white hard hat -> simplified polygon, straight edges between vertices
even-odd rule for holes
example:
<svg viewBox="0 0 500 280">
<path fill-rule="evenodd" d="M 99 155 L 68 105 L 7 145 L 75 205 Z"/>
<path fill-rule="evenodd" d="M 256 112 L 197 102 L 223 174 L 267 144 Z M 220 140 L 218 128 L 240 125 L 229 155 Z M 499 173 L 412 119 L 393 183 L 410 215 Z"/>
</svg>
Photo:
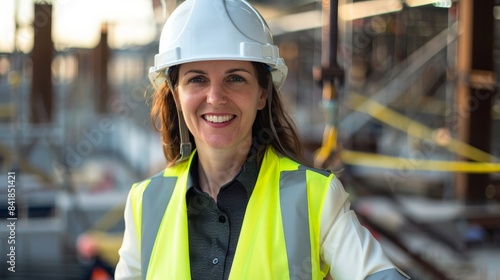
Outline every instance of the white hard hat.
<svg viewBox="0 0 500 280">
<path fill-rule="evenodd" d="M 272 36 L 267 24 L 260 14 L 247 2 L 243 0 L 186 0 L 168 18 L 162 30 L 159 45 L 159 51 L 154 60 L 154 67 L 150 67 L 149 76 L 151 81 L 156 88 L 165 82 L 165 76 L 169 67 L 189 62 L 213 60 L 240 60 L 266 63 L 270 68 L 273 81 L 278 88 L 283 84 L 287 74 L 287 68 L 278 52 L 278 47 L 274 45 Z"/>
</svg>

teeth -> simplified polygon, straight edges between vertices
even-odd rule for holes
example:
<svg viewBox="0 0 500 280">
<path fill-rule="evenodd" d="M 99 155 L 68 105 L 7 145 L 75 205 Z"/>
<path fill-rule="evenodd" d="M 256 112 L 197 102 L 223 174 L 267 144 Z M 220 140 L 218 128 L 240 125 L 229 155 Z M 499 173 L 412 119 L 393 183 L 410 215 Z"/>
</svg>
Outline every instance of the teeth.
<svg viewBox="0 0 500 280">
<path fill-rule="evenodd" d="M 229 121 L 229 120 L 233 119 L 234 116 L 230 115 L 223 116 L 205 115 L 204 118 L 208 121 L 214 123 L 221 123 Z"/>
</svg>

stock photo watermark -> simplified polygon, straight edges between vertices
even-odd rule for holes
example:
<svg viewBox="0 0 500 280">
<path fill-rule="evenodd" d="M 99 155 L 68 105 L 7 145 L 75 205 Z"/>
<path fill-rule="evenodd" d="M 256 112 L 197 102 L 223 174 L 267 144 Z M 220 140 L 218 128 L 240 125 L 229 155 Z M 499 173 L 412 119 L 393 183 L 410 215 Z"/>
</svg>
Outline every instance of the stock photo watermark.
<svg viewBox="0 0 500 280">
<path fill-rule="evenodd" d="M 7 246 L 6 245 L 7 251 L 7 262 L 8 266 L 7 270 L 10 272 L 16 272 L 16 237 L 17 215 L 16 192 L 16 172 L 7 172 L 7 218 L 6 217 L 7 223 L 6 225 L 8 229 Z"/>
</svg>

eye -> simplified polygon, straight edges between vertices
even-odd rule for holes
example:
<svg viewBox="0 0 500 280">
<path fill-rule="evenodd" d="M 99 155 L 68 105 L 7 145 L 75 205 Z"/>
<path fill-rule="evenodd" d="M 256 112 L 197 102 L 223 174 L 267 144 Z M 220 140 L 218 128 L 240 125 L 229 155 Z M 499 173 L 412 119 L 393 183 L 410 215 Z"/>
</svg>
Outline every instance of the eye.
<svg viewBox="0 0 500 280">
<path fill-rule="evenodd" d="M 205 78 L 202 76 L 195 76 L 193 77 L 188 79 L 188 83 L 200 83 L 205 82 Z"/>
<path fill-rule="evenodd" d="M 238 75 L 231 75 L 228 79 L 229 82 L 245 82 L 246 80 L 242 77 Z"/>
</svg>

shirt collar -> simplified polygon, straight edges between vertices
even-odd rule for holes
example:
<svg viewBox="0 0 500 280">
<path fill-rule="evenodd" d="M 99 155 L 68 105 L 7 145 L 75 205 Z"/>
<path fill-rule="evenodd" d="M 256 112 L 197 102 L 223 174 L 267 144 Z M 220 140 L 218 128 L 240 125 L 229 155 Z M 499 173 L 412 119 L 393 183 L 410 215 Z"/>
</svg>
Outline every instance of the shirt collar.
<svg viewBox="0 0 500 280">
<path fill-rule="evenodd" d="M 247 192 L 248 195 L 250 196 L 254 188 L 259 173 L 260 165 L 257 161 L 257 156 L 248 156 L 243 165 L 240 171 L 231 182 L 234 180 L 236 180 L 242 184 Z M 189 172 L 187 180 L 187 190 L 188 192 L 192 189 L 199 184 L 198 167 L 198 163 L 199 159 L 197 154 L 195 150 L 189 169 Z"/>
</svg>

